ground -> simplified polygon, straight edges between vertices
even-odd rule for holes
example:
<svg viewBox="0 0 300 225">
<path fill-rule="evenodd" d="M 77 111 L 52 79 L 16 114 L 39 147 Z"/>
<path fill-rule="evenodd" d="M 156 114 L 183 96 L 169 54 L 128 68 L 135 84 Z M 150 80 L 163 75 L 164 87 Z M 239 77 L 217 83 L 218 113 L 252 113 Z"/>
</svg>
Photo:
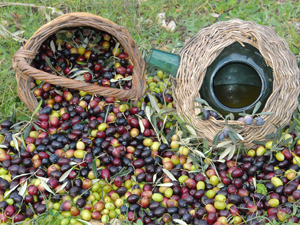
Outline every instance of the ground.
<svg viewBox="0 0 300 225">
<path fill-rule="evenodd" d="M 67 0 L 63 1 L 27 0 L 26 4 L 19 1 L 5 2 L 0 3 L 0 81 L 2 84 L 0 87 L 0 120 L 10 116 L 15 107 L 17 110 L 18 118 L 22 119 L 26 118 L 29 113 L 25 104 L 21 102 L 17 96 L 17 84 L 14 71 L 12 69 L 12 56 L 32 35 L 40 26 L 62 14 L 81 11 L 88 12 L 99 15 L 127 28 L 138 45 L 141 49 L 149 49 L 153 47 L 169 51 L 177 51 L 183 44 L 185 40 L 192 37 L 201 29 L 219 21 L 228 20 L 234 18 L 239 18 L 245 20 L 251 20 L 259 24 L 266 25 L 273 27 L 280 36 L 284 37 L 289 45 L 291 50 L 300 61 L 300 6 L 298 0 L 293 1 L 253 0 L 230 0 L 226 1 L 220 0 L 129 0 L 111 0 L 93 1 Z M 172 20 L 176 25 L 174 32 L 168 30 L 158 22 L 157 17 L 158 13 L 165 13 L 165 25 L 167 26 Z"/>
</svg>

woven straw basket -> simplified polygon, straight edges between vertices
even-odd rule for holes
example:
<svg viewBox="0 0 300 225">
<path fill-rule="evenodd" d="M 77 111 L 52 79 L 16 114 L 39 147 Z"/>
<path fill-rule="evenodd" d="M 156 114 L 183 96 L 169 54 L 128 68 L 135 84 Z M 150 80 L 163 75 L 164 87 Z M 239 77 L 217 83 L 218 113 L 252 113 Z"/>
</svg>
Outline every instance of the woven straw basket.
<svg viewBox="0 0 300 225">
<path fill-rule="evenodd" d="M 125 28 L 99 16 L 88 13 L 81 13 L 77 12 L 63 15 L 44 25 L 36 31 L 33 35 L 21 49 L 14 54 L 13 59 L 13 68 L 16 73 L 16 77 L 18 85 L 17 88 L 18 94 L 21 100 L 27 105 L 31 112 L 35 109 L 38 103 L 35 97 L 31 91 L 30 81 L 36 79 L 56 85 L 68 88 L 80 90 L 94 94 L 122 99 L 130 99 L 136 102 L 144 93 L 146 89 L 146 82 L 144 74 L 145 68 L 145 63 L 139 51 L 137 46 L 129 33 Z M 37 51 L 43 42 L 50 36 L 65 28 L 74 27 L 83 27 L 92 27 L 106 32 L 114 36 L 120 43 L 128 54 L 131 60 L 131 64 L 134 66 L 133 73 L 132 88 L 129 90 L 118 89 L 116 88 L 104 87 L 75 80 L 50 74 L 34 68 L 30 66 L 31 61 L 35 58 Z"/>
<path fill-rule="evenodd" d="M 273 69 L 273 92 L 269 97 L 264 107 L 263 112 L 273 112 L 274 114 L 267 116 L 262 116 L 265 122 L 262 126 L 253 125 L 249 126 L 242 122 L 229 120 L 227 125 L 238 125 L 243 127 L 235 130 L 244 137 L 244 144 L 247 149 L 255 145 L 251 142 L 255 140 L 261 141 L 265 139 L 265 136 L 273 132 L 275 128 L 274 124 L 285 125 L 289 123 L 293 112 L 297 107 L 298 103 L 299 87 L 299 72 L 296 59 L 285 40 L 277 35 L 275 31 L 270 27 L 259 25 L 253 22 L 243 21 L 239 19 L 234 19 L 226 22 L 219 22 L 211 26 L 201 30 L 191 39 L 190 39 L 178 53 L 181 57 L 181 63 L 176 78 L 173 79 L 173 94 L 175 98 L 177 110 L 180 114 L 193 124 L 196 130 L 198 135 L 208 140 L 212 143 L 214 137 L 223 127 L 219 124 L 225 124 L 225 121 L 217 120 L 211 116 L 209 120 L 200 120 L 198 114 L 202 111 L 197 107 L 202 105 L 192 100 L 196 98 L 201 98 L 199 91 L 206 73 L 207 67 L 214 61 L 224 48 L 236 42 L 243 42 L 251 45 L 258 49 L 265 60 L 267 65 Z"/>
</svg>

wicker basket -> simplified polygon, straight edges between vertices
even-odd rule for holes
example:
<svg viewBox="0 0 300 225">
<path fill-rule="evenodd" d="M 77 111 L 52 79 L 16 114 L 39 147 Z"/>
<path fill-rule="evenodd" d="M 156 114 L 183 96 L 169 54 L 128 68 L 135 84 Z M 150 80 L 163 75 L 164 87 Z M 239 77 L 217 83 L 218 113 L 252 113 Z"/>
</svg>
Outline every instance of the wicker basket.
<svg viewBox="0 0 300 225">
<path fill-rule="evenodd" d="M 239 125 L 243 128 L 235 130 L 244 137 L 245 147 L 252 147 L 254 140 L 263 141 L 266 135 L 271 133 L 276 129 L 274 124 L 278 124 L 285 125 L 289 123 L 293 112 L 297 107 L 299 91 L 299 70 L 296 59 L 285 40 L 277 35 L 275 31 L 270 27 L 259 25 L 253 22 L 245 21 L 238 19 L 234 19 L 226 22 L 219 22 L 209 27 L 200 30 L 197 35 L 190 39 L 178 53 L 181 57 L 181 64 L 176 77 L 173 81 L 173 94 L 175 98 L 177 109 L 182 116 L 191 121 L 196 130 L 198 135 L 212 142 L 213 138 L 222 128 L 221 124 L 226 123 L 211 117 L 206 121 L 199 119 L 198 114 L 202 111 L 197 107 L 202 105 L 192 100 L 196 98 L 201 98 L 199 92 L 208 66 L 214 61 L 224 48 L 236 42 L 243 42 L 251 45 L 258 49 L 265 60 L 267 65 L 273 69 L 273 91 L 266 103 L 262 112 L 274 112 L 274 114 L 267 116 L 262 116 L 265 121 L 264 126 L 251 125 L 251 126 L 239 121 L 229 121 L 228 125 Z"/>
<path fill-rule="evenodd" d="M 130 99 L 136 102 L 144 93 L 146 89 L 146 82 L 144 74 L 145 68 L 145 63 L 139 51 L 137 46 L 127 30 L 127 29 L 99 16 L 88 13 L 82 13 L 72 13 L 61 16 L 46 24 L 39 28 L 21 49 L 14 54 L 13 59 L 13 68 L 16 73 L 16 77 L 18 85 L 17 88 L 18 94 L 21 100 L 27 105 L 31 112 L 35 109 L 38 103 L 35 97 L 31 91 L 30 81 L 36 79 L 56 85 L 59 85 L 63 87 L 80 90 L 94 94 L 122 99 Z M 131 60 L 131 64 L 134 66 L 133 73 L 132 88 L 128 90 L 106 87 L 102 87 L 97 85 L 49 74 L 45 72 L 34 68 L 30 66 L 31 61 L 35 58 L 37 51 L 43 42 L 50 36 L 65 28 L 74 27 L 81 27 L 83 26 L 92 27 L 106 32 L 114 36 L 120 43 L 128 54 Z"/>
</svg>

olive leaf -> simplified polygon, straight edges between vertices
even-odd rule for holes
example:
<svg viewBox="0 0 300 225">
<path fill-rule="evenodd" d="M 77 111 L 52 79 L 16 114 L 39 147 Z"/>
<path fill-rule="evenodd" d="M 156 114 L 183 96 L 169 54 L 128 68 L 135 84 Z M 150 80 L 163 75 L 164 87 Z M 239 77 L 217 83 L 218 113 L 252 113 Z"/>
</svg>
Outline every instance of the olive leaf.
<svg viewBox="0 0 300 225">
<path fill-rule="evenodd" d="M 69 175 L 73 169 L 74 168 L 71 168 L 67 171 L 60 177 L 59 182 L 61 182 L 65 180 Z"/>
<path fill-rule="evenodd" d="M 63 185 L 55 192 L 57 193 L 65 188 L 68 183 L 69 182 L 67 182 L 63 183 Z"/>
<path fill-rule="evenodd" d="M 112 52 L 114 56 L 115 55 L 117 54 L 117 50 L 120 44 L 121 43 L 117 42 L 114 48 L 114 51 Z"/>
<path fill-rule="evenodd" d="M 173 221 L 179 224 L 184 225 L 189 225 L 183 221 L 179 219 L 173 219 Z"/>
<path fill-rule="evenodd" d="M 191 124 L 186 124 L 186 128 L 188 129 L 191 134 L 197 136 L 195 129 Z"/>
<path fill-rule="evenodd" d="M 232 145 L 231 150 L 231 151 L 228 156 L 228 160 L 230 160 L 234 155 L 236 149 L 236 145 Z"/>
<path fill-rule="evenodd" d="M 173 183 L 163 183 L 161 184 L 156 185 L 158 186 L 169 187 L 173 186 Z"/>
<path fill-rule="evenodd" d="M 58 44 L 58 50 L 61 51 L 62 49 L 60 41 Z"/>
<path fill-rule="evenodd" d="M 45 180 L 43 181 L 47 182 L 51 179 L 49 178 L 41 177 L 39 176 L 35 176 L 41 180 Z"/>
<path fill-rule="evenodd" d="M 150 107 L 148 106 L 146 106 L 145 109 L 145 113 L 149 120 L 151 120 L 152 111 Z"/>
<path fill-rule="evenodd" d="M 36 212 L 35 211 L 31 203 L 28 203 L 29 207 L 32 211 L 32 212 Z"/>
<path fill-rule="evenodd" d="M 31 173 L 24 173 L 26 174 L 22 174 L 14 177 L 12 180 L 15 180 L 17 178 L 22 177 L 27 175 L 31 175 Z"/>
<path fill-rule="evenodd" d="M 275 113 L 273 112 L 260 112 L 262 113 L 258 113 L 256 114 L 260 116 L 263 115 L 271 115 Z"/>
<path fill-rule="evenodd" d="M 175 177 L 167 170 L 163 168 L 164 169 L 162 169 L 165 174 L 173 181 L 177 181 Z"/>
<path fill-rule="evenodd" d="M 196 153 L 201 157 L 206 158 L 205 155 L 201 152 L 197 150 L 194 150 L 195 154 Z"/>
<path fill-rule="evenodd" d="M 79 70 L 80 69 L 76 67 L 72 69 L 67 75 L 71 74 L 72 73 Z"/>
<path fill-rule="evenodd" d="M 157 176 L 157 174 L 154 174 L 153 179 L 153 183 L 155 183 Z"/>
<path fill-rule="evenodd" d="M 256 188 L 256 178 L 254 176 L 252 179 L 254 187 Z"/>
<path fill-rule="evenodd" d="M 91 180 L 92 182 L 92 184 L 94 184 L 100 181 L 100 179 L 95 179 Z"/>
<path fill-rule="evenodd" d="M 55 194 L 43 179 L 41 179 L 41 183 L 43 186 L 48 192 L 53 194 L 54 195 Z"/>
<path fill-rule="evenodd" d="M 149 98 L 152 108 L 154 108 L 157 112 L 158 114 L 160 111 L 160 110 L 153 96 L 149 94 L 147 94 Z"/>
<path fill-rule="evenodd" d="M 55 45 L 53 39 L 50 43 L 50 47 L 53 53 L 55 54 L 56 50 Z"/>
<path fill-rule="evenodd" d="M 92 169 L 94 177 L 97 179 L 98 176 L 96 164 L 95 160 L 93 160 L 92 165 Z"/>
<path fill-rule="evenodd" d="M 56 72 L 56 71 L 51 62 L 49 57 L 45 57 L 45 60 L 47 64 L 51 69 L 51 70 Z"/>
<path fill-rule="evenodd" d="M 0 145 L 0 148 L 6 148 L 8 147 L 4 145 Z"/>
<path fill-rule="evenodd" d="M 88 38 L 87 36 L 83 41 L 82 45 L 85 49 L 87 47 L 89 39 Z"/>
<path fill-rule="evenodd" d="M 12 136 L 13 142 L 15 146 L 15 147 L 19 153 L 19 148 L 17 139 L 16 138 L 14 133 Z"/>
<path fill-rule="evenodd" d="M 220 154 L 219 159 L 219 160 L 222 159 L 228 155 L 233 151 L 234 153 L 235 149 L 234 145 L 231 145 L 228 147 Z M 228 156 L 228 161 L 230 159 Z"/>
<path fill-rule="evenodd" d="M 20 195 L 24 198 L 25 197 L 25 193 L 27 188 L 27 184 L 28 182 L 27 179 L 19 191 L 19 195 Z"/>
<path fill-rule="evenodd" d="M 75 74 L 70 77 L 71 78 L 73 78 L 78 76 L 89 72 L 90 71 L 85 70 L 81 70 L 75 73 Z"/>
<path fill-rule="evenodd" d="M 226 141 L 223 141 L 219 143 L 218 143 L 216 147 L 219 148 L 225 147 L 226 146 L 231 143 L 233 142 L 230 140 Z"/>
<path fill-rule="evenodd" d="M 252 114 L 252 116 L 258 111 L 261 106 L 262 105 L 260 101 L 258 102 L 257 103 L 254 108 Z"/>
<path fill-rule="evenodd" d="M 209 106 L 209 104 L 207 103 L 208 102 L 203 99 L 199 98 L 195 98 L 194 101 L 199 102 L 197 103 L 203 104 L 207 106 Z"/>
<path fill-rule="evenodd" d="M 84 76 L 79 76 L 75 78 L 74 79 L 74 80 L 83 81 L 84 81 Z"/>
<path fill-rule="evenodd" d="M 32 114 L 32 117 L 37 113 L 41 106 L 43 102 L 43 100 L 41 99 L 37 106 Z"/>
<path fill-rule="evenodd" d="M 25 128 L 23 134 L 24 132 L 24 138 L 25 140 L 28 136 L 29 137 L 30 132 L 33 126 L 31 123 Z"/>
<path fill-rule="evenodd" d="M 98 54 L 99 55 L 103 53 L 99 50 L 99 49 L 92 47 L 92 50 Z"/>
<path fill-rule="evenodd" d="M 92 224 L 86 221 L 79 219 L 75 219 L 86 225 L 92 225 Z"/>
<path fill-rule="evenodd" d="M 133 79 L 133 77 L 132 76 L 128 76 L 124 78 L 121 79 L 124 81 L 129 81 Z"/>
<path fill-rule="evenodd" d="M 11 194 L 19 185 L 19 184 L 14 187 L 8 192 L 4 195 L 4 199 L 5 198 Z"/>
<path fill-rule="evenodd" d="M 145 128 L 143 123 L 141 119 L 139 118 L 138 117 L 139 122 L 140 130 L 141 128 L 141 133 L 144 133 Z"/>
<path fill-rule="evenodd" d="M 297 121 L 293 121 L 292 124 L 291 123 L 287 132 L 288 133 L 289 133 L 293 132 L 298 124 L 298 122 Z"/>
</svg>

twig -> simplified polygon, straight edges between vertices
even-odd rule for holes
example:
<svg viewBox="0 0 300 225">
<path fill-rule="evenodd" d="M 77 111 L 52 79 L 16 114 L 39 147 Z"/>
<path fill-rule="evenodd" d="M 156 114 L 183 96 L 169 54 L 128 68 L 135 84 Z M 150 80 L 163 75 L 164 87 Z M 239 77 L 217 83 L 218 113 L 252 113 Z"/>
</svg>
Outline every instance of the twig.
<svg viewBox="0 0 300 225">
<path fill-rule="evenodd" d="M 6 32 L 15 38 L 22 41 L 26 42 L 28 40 L 19 37 L 16 35 L 15 35 L 7 30 L 4 26 L 0 25 L 1 28 Z"/>
<path fill-rule="evenodd" d="M 4 3 L 5 2 L 1 3 L 0 2 L 0 7 L 8 6 L 13 5 L 25 6 L 34 7 L 39 7 L 37 8 L 46 7 L 44 6 L 39 6 L 32 4 L 18 3 L 14 3 L 10 2 Z"/>
</svg>

